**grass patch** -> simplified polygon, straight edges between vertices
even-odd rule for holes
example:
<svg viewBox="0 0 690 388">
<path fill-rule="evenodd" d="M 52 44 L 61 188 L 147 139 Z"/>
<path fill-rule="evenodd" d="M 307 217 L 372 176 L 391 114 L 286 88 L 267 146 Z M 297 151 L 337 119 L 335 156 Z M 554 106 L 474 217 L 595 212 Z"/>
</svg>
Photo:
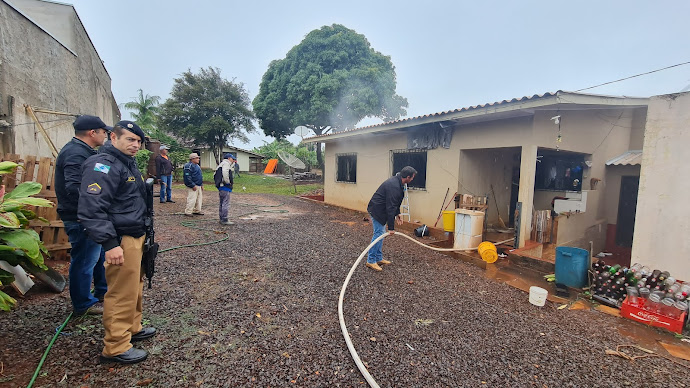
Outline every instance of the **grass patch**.
<svg viewBox="0 0 690 388">
<path fill-rule="evenodd" d="M 297 195 L 291 181 L 273 177 L 256 174 L 249 174 L 245 173 L 234 179 L 234 187 L 233 192 L 274 194 L 287 196 L 300 195 L 311 192 L 318 189 L 323 189 L 323 184 L 319 183 L 302 185 L 297 185 Z M 203 171 L 204 191 L 218 191 L 213 183 L 213 171 Z M 184 184 L 174 184 L 172 189 L 185 189 Z"/>
</svg>

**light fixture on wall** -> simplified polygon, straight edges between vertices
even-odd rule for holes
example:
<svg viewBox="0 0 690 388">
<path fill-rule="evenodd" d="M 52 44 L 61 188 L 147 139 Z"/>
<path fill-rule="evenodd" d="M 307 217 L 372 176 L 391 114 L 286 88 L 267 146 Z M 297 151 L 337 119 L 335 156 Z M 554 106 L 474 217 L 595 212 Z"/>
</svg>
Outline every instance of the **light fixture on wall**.
<svg viewBox="0 0 690 388">
<path fill-rule="evenodd" d="M 549 120 L 553 120 L 555 125 L 558 125 L 558 134 L 556 140 L 556 151 L 560 151 L 560 144 L 562 141 L 561 128 L 560 123 L 561 115 L 557 115 L 553 117 Z"/>
</svg>

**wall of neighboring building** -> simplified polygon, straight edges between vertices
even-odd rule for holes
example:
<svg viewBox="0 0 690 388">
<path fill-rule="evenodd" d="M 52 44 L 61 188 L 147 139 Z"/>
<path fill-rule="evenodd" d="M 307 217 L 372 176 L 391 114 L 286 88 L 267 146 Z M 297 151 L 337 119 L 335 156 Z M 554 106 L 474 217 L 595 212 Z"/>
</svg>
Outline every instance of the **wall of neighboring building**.
<svg viewBox="0 0 690 388">
<path fill-rule="evenodd" d="M 245 152 L 230 148 L 225 148 L 223 152 L 229 152 L 235 154 L 238 162 L 240 166 L 240 171 L 245 172 L 249 170 L 250 159 L 250 155 Z M 200 166 L 203 168 L 207 168 L 215 170 L 218 164 L 216 162 L 213 152 L 206 150 L 202 150 L 200 156 Z"/>
<path fill-rule="evenodd" d="M 100 116 L 108 125 L 119 120 L 119 111 L 111 91 L 111 79 L 71 5 L 27 0 L 17 2 L 12 2 L 19 10 L 12 7 L 4 1 L 0 1 L 0 39 L 2 46 L 0 53 L 0 94 L 6 119 L 11 125 L 9 135 L 3 136 L 2 151 L 25 155 L 52 156 L 51 151 L 32 119 L 25 111 L 24 104 L 72 114 L 87 114 Z M 74 133 L 72 126 L 73 116 L 56 115 L 37 113 L 38 117 L 58 150 L 71 139 Z M 37 22 L 42 19 L 41 14 L 53 14 L 50 25 L 43 26 L 45 30 L 31 21 L 27 17 Z M 13 102 L 11 106 L 5 105 L 11 95 Z M 50 27 L 53 31 L 52 35 L 47 32 Z M 66 42 L 58 40 L 61 35 Z"/>
<path fill-rule="evenodd" d="M 690 135 L 690 92 L 676 94 L 652 97 L 648 108 L 641 169 L 632 252 L 632 262 L 638 262 L 650 267 L 668 271 L 678 279 L 690 281 L 690 266 L 686 255 L 690 250 L 690 205 L 688 201 L 690 190 L 690 179 L 687 179 L 687 160 Z"/>
</svg>

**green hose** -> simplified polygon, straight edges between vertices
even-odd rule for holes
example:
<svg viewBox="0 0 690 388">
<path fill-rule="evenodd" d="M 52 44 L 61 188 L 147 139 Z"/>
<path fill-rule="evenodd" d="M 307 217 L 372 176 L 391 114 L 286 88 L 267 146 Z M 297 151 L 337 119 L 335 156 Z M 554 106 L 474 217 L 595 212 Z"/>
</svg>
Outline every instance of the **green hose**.
<svg viewBox="0 0 690 388">
<path fill-rule="evenodd" d="M 49 352 L 57 338 L 72 317 L 73 313 L 70 313 L 67 318 L 63 323 L 58 329 L 44 352 L 36 370 L 35 371 L 32 378 L 26 388 L 31 388 L 39 374 L 41 368 L 47 357 Z"/>
</svg>

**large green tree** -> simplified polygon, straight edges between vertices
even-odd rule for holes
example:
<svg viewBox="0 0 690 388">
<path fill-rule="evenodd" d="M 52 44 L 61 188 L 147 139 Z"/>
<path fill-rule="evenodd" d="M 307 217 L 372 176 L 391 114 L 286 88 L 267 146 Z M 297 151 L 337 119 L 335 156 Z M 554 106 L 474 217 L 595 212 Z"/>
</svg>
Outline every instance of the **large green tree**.
<svg viewBox="0 0 690 388">
<path fill-rule="evenodd" d="M 144 94 L 143 89 L 138 89 L 138 96 L 132 99 L 134 100 L 124 103 L 124 108 L 132 111 L 132 117 L 142 129 L 150 135 L 152 131 L 156 128 L 156 123 L 157 115 L 159 112 L 159 106 L 160 96 L 152 96 L 148 94 Z"/>
<path fill-rule="evenodd" d="M 374 50 L 364 36 L 341 25 L 333 24 L 310 32 L 301 43 L 292 48 L 284 59 L 272 61 L 262 79 L 258 94 L 253 101 L 254 111 L 265 134 L 280 139 L 293 133 L 294 128 L 301 125 L 308 127 L 318 135 L 351 128 L 366 117 L 379 117 L 386 121 L 394 120 L 406 114 L 407 100 L 396 94 L 396 73 L 390 58 Z M 317 147 L 318 164 L 322 166 L 321 148 Z"/>
<path fill-rule="evenodd" d="M 247 134 L 255 131 L 253 123 L 254 115 L 251 109 L 251 102 L 243 84 L 223 79 L 220 73 L 220 69 L 210 67 L 195 74 L 189 70 L 183 73 L 180 78 L 175 79 L 170 98 L 161 105 L 160 118 L 159 122 L 165 131 L 183 139 L 192 141 L 195 145 L 209 147 L 214 154 L 217 163 L 221 162 L 222 150 L 231 140 L 238 140 L 244 143 L 248 142 Z"/>
</svg>

